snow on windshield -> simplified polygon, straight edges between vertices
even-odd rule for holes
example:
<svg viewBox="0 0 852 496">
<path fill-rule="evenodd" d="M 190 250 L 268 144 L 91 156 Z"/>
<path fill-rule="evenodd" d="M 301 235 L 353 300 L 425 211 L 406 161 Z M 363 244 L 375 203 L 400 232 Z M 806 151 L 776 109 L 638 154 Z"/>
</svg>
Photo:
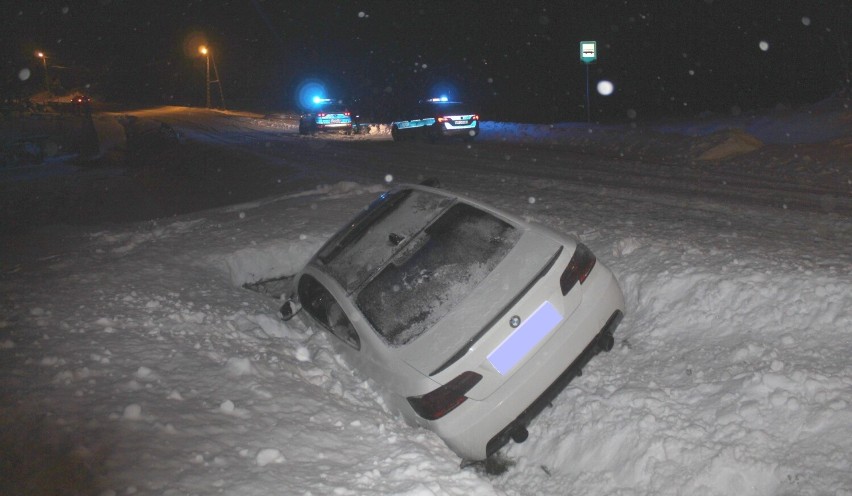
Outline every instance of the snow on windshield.
<svg viewBox="0 0 852 496">
<path fill-rule="evenodd" d="M 320 258 L 327 266 L 328 270 L 343 286 L 348 292 L 352 292 L 359 286 L 373 273 L 380 268 L 404 245 L 405 241 L 424 229 L 439 213 L 452 202 L 450 198 L 416 190 L 402 190 L 383 196 L 366 211 L 349 227 L 331 241 L 328 246 L 321 251 Z"/>
<path fill-rule="evenodd" d="M 393 345 L 403 345 L 418 337 L 446 315 L 486 278 L 517 242 L 521 233 L 509 224 L 481 210 L 466 204 L 457 204 L 449 209 L 416 239 L 410 242 L 411 248 L 403 250 L 361 291 L 356 300 L 363 313 L 387 342 Z"/>
</svg>

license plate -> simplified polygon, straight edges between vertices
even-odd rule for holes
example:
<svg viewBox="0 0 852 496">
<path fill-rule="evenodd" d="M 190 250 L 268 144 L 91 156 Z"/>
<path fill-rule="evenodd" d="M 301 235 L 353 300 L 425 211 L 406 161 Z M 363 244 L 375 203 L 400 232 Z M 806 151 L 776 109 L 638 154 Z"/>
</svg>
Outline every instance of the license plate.
<svg viewBox="0 0 852 496">
<path fill-rule="evenodd" d="M 496 348 L 487 357 L 489 361 L 501 375 L 505 375 L 510 371 L 539 343 L 562 321 L 562 316 L 559 312 L 549 301 L 546 301 L 537 309 Z"/>
<path fill-rule="evenodd" d="M 455 125 L 466 125 L 470 122 L 466 120 L 461 120 L 459 121 L 455 121 Z"/>
<path fill-rule="evenodd" d="M 331 119 L 331 123 L 339 123 L 342 121 L 339 119 Z"/>
</svg>

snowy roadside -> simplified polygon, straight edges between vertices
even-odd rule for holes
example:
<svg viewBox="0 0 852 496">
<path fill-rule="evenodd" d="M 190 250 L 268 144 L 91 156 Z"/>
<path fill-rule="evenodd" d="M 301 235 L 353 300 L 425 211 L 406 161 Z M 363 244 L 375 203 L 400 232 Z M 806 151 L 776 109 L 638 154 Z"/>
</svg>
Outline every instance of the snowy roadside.
<svg viewBox="0 0 852 496">
<path fill-rule="evenodd" d="M 295 320 L 285 325 L 276 318 L 278 302 L 241 288 L 242 283 L 294 272 L 329 235 L 388 184 L 338 183 L 157 221 L 88 227 L 53 226 L 5 239 L 0 267 L 0 364 L 2 459 L 13 460 L 14 472 L 2 466 L 1 494 L 50 494 L 60 489 L 105 496 L 211 494 L 383 495 L 672 494 L 852 494 L 852 379 L 850 330 L 852 326 L 852 227 L 848 216 L 819 214 L 734 201 L 724 204 L 659 194 L 636 195 L 623 177 L 624 188 L 536 178 L 536 164 L 525 164 L 529 175 L 457 175 L 451 181 L 468 194 L 580 238 L 615 271 L 628 299 L 628 313 L 618 331 L 615 351 L 596 359 L 531 427 L 529 441 L 505 450 L 513 465 L 500 477 L 458 467 L 460 461 L 433 433 L 408 427 L 384 409 L 379 393 L 336 357 L 326 335 Z M 784 174 L 787 165 L 768 163 Z"/>
</svg>

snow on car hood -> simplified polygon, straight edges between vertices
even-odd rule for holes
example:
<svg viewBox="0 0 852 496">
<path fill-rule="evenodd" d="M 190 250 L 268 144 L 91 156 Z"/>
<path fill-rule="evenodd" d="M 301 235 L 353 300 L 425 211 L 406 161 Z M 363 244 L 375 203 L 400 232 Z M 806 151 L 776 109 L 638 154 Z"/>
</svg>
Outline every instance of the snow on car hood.
<svg viewBox="0 0 852 496">
<path fill-rule="evenodd" d="M 509 305 L 552 259 L 561 246 L 556 240 L 527 229 L 514 247 L 494 270 L 447 315 L 419 338 L 398 349 L 402 359 L 419 371 L 428 376 L 464 347 L 469 347 L 485 327 L 506 310 Z"/>
</svg>

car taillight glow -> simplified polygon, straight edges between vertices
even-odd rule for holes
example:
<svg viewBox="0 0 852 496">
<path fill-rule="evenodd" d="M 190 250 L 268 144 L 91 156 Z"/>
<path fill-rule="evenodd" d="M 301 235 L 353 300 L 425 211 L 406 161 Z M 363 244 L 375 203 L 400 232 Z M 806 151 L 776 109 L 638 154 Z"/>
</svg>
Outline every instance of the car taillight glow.
<svg viewBox="0 0 852 496">
<path fill-rule="evenodd" d="M 464 395 L 477 384 L 483 378 L 480 374 L 470 371 L 466 371 L 441 387 L 426 394 L 407 398 L 410 404 L 417 414 L 428 420 L 435 420 L 444 416 L 463 403 L 468 398 Z"/>
<path fill-rule="evenodd" d="M 452 122 L 452 119 L 448 117 L 442 116 L 440 116 L 436 118 L 437 123 L 449 122 L 447 121 Z M 473 114 L 470 119 L 471 120 L 479 120 L 479 116 L 477 114 Z"/>
<path fill-rule="evenodd" d="M 350 116 L 350 112 L 346 111 L 348 112 L 344 112 L 345 117 L 346 116 Z"/>
<path fill-rule="evenodd" d="M 586 279 L 596 263 L 596 258 L 589 248 L 579 242 L 571 260 L 566 268 L 560 278 L 560 283 L 562 294 L 565 295 L 579 282 L 581 285 Z"/>
<path fill-rule="evenodd" d="M 319 118 L 320 117 L 325 117 L 327 113 L 321 112 L 317 114 Z"/>
</svg>

